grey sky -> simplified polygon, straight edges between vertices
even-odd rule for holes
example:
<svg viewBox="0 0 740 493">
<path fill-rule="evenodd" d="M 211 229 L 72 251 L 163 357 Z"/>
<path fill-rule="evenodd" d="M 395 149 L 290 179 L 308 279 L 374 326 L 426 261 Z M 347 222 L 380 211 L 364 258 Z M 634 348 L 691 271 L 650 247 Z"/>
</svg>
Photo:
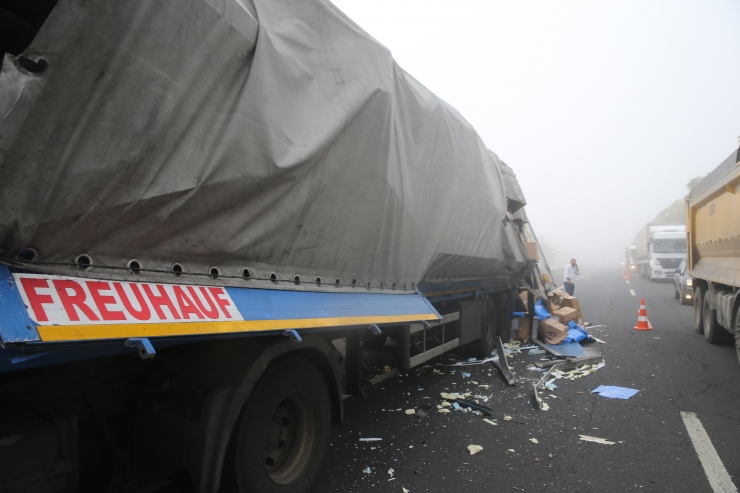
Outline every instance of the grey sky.
<svg viewBox="0 0 740 493">
<path fill-rule="evenodd" d="M 686 193 L 684 185 L 694 176 L 707 174 L 737 148 L 740 131 L 740 1 L 567 1 L 549 0 L 473 1 L 333 0 L 341 10 L 391 50 L 399 65 L 463 114 L 472 123 L 488 147 L 515 170 L 528 201 L 527 212 L 538 235 L 550 238 L 564 259 L 576 255 L 583 270 L 619 263 L 624 247 L 645 222 Z"/>
</svg>

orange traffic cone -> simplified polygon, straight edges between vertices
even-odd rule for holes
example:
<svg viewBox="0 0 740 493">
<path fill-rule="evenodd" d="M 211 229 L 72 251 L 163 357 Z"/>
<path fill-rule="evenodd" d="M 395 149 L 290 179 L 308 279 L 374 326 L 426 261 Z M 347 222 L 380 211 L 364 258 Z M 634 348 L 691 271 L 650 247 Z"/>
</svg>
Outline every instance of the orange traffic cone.
<svg viewBox="0 0 740 493">
<path fill-rule="evenodd" d="M 643 299 L 642 297 L 640 307 L 638 313 L 638 319 L 637 326 L 634 327 L 635 330 L 652 330 L 652 327 L 648 320 L 646 310 L 644 297 Z"/>
<path fill-rule="evenodd" d="M 625 279 L 626 277 L 626 281 L 630 281 L 630 275 L 629 271 L 627 271 L 626 275 Z"/>
</svg>

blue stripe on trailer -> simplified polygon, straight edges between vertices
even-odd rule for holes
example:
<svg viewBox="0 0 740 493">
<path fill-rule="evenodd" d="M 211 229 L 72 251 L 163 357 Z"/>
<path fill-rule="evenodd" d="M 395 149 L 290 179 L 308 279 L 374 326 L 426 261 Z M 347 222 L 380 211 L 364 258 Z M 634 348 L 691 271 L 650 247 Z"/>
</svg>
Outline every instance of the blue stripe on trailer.
<svg viewBox="0 0 740 493">
<path fill-rule="evenodd" d="M 227 287 L 226 290 L 231 297 L 244 320 L 274 320 L 340 318 L 378 316 L 384 317 L 421 314 L 438 314 L 429 302 L 422 296 L 417 293 L 400 294 L 382 293 L 338 293 L 257 289 Z"/>
</svg>

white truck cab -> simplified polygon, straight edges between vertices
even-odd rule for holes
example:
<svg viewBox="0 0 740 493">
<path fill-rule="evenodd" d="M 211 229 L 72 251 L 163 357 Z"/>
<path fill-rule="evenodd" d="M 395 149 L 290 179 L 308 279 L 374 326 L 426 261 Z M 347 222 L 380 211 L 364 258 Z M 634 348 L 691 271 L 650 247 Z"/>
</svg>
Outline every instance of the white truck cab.
<svg viewBox="0 0 740 493">
<path fill-rule="evenodd" d="M 686 236 L 685 232 L 676 231 L 674 232 L 655 232 L 650 239 L 649 248 L 649 259 L 645 267 L 645 274 L 647 279 L 651 281 L 662 279 L 672 279 L 675 273 L 686 256 L 687 248 Z"/>
</svg>

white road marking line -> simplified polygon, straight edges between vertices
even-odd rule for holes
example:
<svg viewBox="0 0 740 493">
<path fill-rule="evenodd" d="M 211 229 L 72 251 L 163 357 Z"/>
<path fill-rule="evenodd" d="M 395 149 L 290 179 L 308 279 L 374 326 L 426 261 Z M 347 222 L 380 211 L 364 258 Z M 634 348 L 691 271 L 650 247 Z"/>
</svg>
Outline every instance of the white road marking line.
<svg viewBox="0 0 740 493">
<path fill-rule="evenodd" d="M 636 295 L 633 289 L 630 289 L 630 293 L 632 296 L 636 296 Z"/>
<path fill-rule="evenodd" d="M 626 281 L 625 280 L 626 284 L 630 284 L 630 281 Z"/>
<path fill-rule="evenodd" d="M 699 419 L 694 413 L 681 411 L 681 415 L 689 435 L 714 493 L 730 493 L 738 491 L 731 479 L 729 475 L 711 442 L 711 441 Z"/>
</svg>

